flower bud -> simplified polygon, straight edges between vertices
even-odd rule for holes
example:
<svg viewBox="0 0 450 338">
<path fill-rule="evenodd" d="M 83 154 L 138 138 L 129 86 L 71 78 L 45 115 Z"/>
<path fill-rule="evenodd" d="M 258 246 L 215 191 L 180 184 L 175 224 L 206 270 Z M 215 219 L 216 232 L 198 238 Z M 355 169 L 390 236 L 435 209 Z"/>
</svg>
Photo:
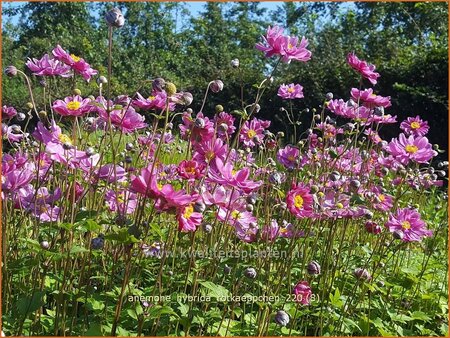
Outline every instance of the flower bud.
<svg viewBox="0 0 450 338">
<path fill-rule="evenodd" d="M 18 113 L 16 117 L 18 121 L 24 121 L 26 117 L 27 116 L 23 113 Z"/>
<path fill-rule="evenodd" d="M 384 107 L 375 107 L 374 111 L 373 112 L 374 115 L 377 116 L 383 116 L 384 114 Z"/>
<path fill-rule="evenodd" d="M 194 211 L 199 213 L 203 213 L 206 209 L 206 205 L 203 202 L 199 201 L 194 204 Z"/>
<path fill-rule="evenodd" d="M 215 108 L 216 113 L 220 113 L 224 111 L 224 109 L 222 105 L 216 105 Z"/>
<path fill-rule="evenodd" d="M 105 76 L 101 76 L 97 79 L 97 83 L 100 85 L 107 84 L 108 82 L 107 78 Z"/>
<path fill-rule="evenodd" d="M 204 128 L 206 124 L 205 120 L 202 118 L 196 118 L 194 122 L 195 127 L 200 128 Z"/>
<path fill-rule="evenodd" d="M 12 125 L 11 128 L 12 132 L 15 133 L 21 133 L 22 131 L 20 126 L 18 125 Z"/>
<path fill-rule="evenodd" d="M 285 311 L 281 310 L 280 310 L 276 313 L 275 317 L 275 321 L 278 325 L 283 326 L 287 326 L 290 320 L 289 316 Z"/>
<path fill-rule="evenodd" d="M 152 89 L 155 91 L 160 92 L 164 90 L 166 85 L 166 83 L 164 79 L 162 78 L 157 78 L 152 81 Z"/>
<path fill-rule="evenodd" d="M 119 28 L 123 27 L 124 23 L 125 23 L 125 19 L 121 11 L 117 8 L 113 8 L 113 9 L 107 12 L 105 16 L 105 19 L 108 25 L 114 27 Z"/>
<path fill-rule="evenodd" d="M 353 180 L 351 180 L 350 183 L 350 187 L 353 189 L 358 189 L 361 185 L 360 181 L 355 179 Z"/>
<path fill-rule="evenodd" d="M 212 225 L 210 224 L 204 224 L 203 227 L 203 231 L 207 233 L 210 233 L 212 230 Z"/>
<path fill-rule="evenodd" d="M 174 95 L 177 91 L 176 85 L 171 82 L 167 82 L 165 88 L 166 92 L 168 96 Z"/>
<path fill-rule="evenodd" d="M 73 91 L 73 95 L 80 95 L 81 97 L 81 90 L 77 88 L 76 87 Z"/>
<path fill-rule="evenodd" d="M 193 101 L 193 95 L 191 93 L 187 92 L 183 92 L 182 94 L 182 98 L 184 105 L 189 106 Z"/>
<path fill-rule="evenodd" d="M 40 247 L 45 250 L 49 249 L 50 245 L 48 241 L 43 241 L 40 243 Z"/>
<path fill-rule="evenodd" d="M 217 93 L 223 90 L 224 85 L 222 81 L 220 80 L 215 80 L 210 83 L 210 88 L 213 93 Z"/>
<path fill-rule="evenodd" d="M 308 264 L 307 269 L 308 273 L 311 275 L 316 275 L 320 274 L 321 270 L 321 268 L 318 262 L 314 261 L 312 261 Z"/>
<path fill-rule="evenodd" d="M 94 148 L 90 147 L 88 147 L 85 152 L 87 156 L 91 157 L 92 156 L 96 153 L 95 152 Z"/>
<path fill-rule="evenodd" d="M 231 60 L 231 66 L 234 68 L 238 68 L 240 64 L 240 63 L 239 59 L 235 58 L 236 59 Z"/>
<path fill-rule="evenodd" d="M 403 231 L 397 230 L 393 232 L 393 237 L 396 239 L 402 240 L 404 237 L 404 233 L 402 232 Z"/>
<path fill-rule="evenodd" d="M 224 274 L 229 275 L 231 272 L 232 268 L 230 267 L 226 264 L 225 263 L 224 270 Z"/>
<path fill-rule="evenodd" d="M 218 130 L 223 132 L 227 132 L 228 130 L 228 125 L 226 123 L 222 123 L 218 126 Z"/>
<path fill-rule="evenodd" d="M 257 274 L 256 270 L 253 268 L 246 268 L 244 271 L 244 276 L 250 279 L 252 279 L 256 278 Z"/>
<path fill-rule="evenodd" d="M 30 102 L 29 102 L 26 104 L 27 108 L 31 109 L 35 106 Z"/>
<path fill-rule="evenodd" d="M 247 204 L 246 207 L 246 211 L 251 212 L 255 209 L 254 208 L 252 204 Z"/>
<path fill-rule="evenodd" d="M 260 111 L 261 107 L 259 104 L 252 104 L 251 111 L 255 111 L 253 112 L 258 113 Z"/>
<path fill-rule="evenodd" d="M 333 93 L 330 92 L 326 94 L 326 100 L 329 101 L 333 99 Z"/>
<path fill-rule="evenodd" d="M 353 273 L 356 278 L 360 280 L 370 281 L 372 277 L 369 272 L 366 269 L 358 268 L 354 270 L 354 273 Z"/>
<path fill-rule="evenodd" d="M 373 234 L 379 234 L 382 230 L 381 226 L 380 226 L 374 222 L 370 221 L 367 221 L 365 224 L 366 231 Z"/>
<path fill-rule="evenodd" d="M 104 240 L 103 236 L 98 235 L 100 236 L 97 237 L 92 239 L 91 242 L 91 246 L 92 250 L 99 250 L 103 249 L 104 245 Z"/>
<path fill-rule="evenodd" d="M 6 67 L 4 71 L 5 74 L 9 77 L 13 77 L 17 75 L 17 68 L 15 66 L 9 65 L 11 66 Z"/>
<path fill-rule="evenodd" d="M 281 184 L 282 182 L 282 178 L 280 173 L 276 172 L 269 174 L 269 182 L 273 184 Z"/>
</svg>

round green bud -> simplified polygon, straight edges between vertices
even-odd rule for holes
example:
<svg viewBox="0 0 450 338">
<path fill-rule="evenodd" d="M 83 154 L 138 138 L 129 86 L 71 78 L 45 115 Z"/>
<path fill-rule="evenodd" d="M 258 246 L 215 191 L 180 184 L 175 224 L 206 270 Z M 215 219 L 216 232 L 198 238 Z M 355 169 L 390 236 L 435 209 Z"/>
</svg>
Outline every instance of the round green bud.
<svg viewBox="0 0 450 338">
<path fill-rule="evenodd" d="M 177 87 L 176 89 L 175 83 L 174 85 L 172 82 L 167 82 L 165 88 L 167 95 L 172 96 L 170 95 L 174 95 L 177 91 Z"/>
<path fill-rule="evenodd" d="M 73 95 L 77 95 L 81 96 L 81 90 L 77 88 L 76 87 L 73 91 Z"/>
<path fill-rule="evenodd" d="M 224 109 L 222 105 L 216 105 L 215 108 L 216 113 L 220 113 L 224 111 Z"/>
</svg>

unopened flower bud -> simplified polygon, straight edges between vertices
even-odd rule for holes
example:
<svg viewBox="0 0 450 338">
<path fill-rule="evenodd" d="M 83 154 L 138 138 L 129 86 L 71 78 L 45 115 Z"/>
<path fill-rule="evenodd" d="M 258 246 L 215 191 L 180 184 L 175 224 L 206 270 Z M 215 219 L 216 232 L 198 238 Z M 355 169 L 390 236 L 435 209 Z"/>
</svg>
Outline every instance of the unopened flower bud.
<svg viewBox="0 0 450 338">
<path fill-rule="evenodd" d="M 374 111 L 373 112 L 374 115 L 377 116 L 383 116 L 384 114 L 384 107 L 375 107 Z"/>
<path fill-rule="evenodd" d="M 194 122 L 195 127 L 200 128 L 204 128 L 206 124 L 205 120 L 202 118 L 196 118 Z"/>
<path fill-rule="evenodd" d="M 50 246 L 49 242 L 47 241 L 43 241 L 40 243 L 40 247 L 45 250 L 47 250 Z"/>
<path fill-rule="evenodd" d="M 314 261 L 312 261 L 308 264 L 307 269 L 308 273 L 312 275 L 316 275 L 320 274 L 321 270 L 321 268 L 318 262 Z"/>
<path fill-rule="evenodd" d="M 350 186 L 351 188 L 356 190 L 357 189 L 361 186 L 361 182 L 358 180 L 355 179 L 350 181 Z"/>
<path fill-rule="evenodd" d="M 9 77 L 13 77 L 17 75 L 17 68 L 15 66 L 9 65 L 11 66 L 6 67 L 4 71 L 5 74 Z"/>
<path fill-rule="evenodd" d="M 282 138 L 285 136 L 284 132 L 280 131 L 281 132 L 277 132 L 277 137 Z"/>
<path fill-rule="evenodd" d="M 226 264 L 225 263 L 224 270 L 224 274 L 228 275 L 230 274 L 232 269 Z"/>
<path fill-rule="evenodd" d="M 199 213 L 203 213 L 205 211 L 206 207 L 206 206 L 203 202 L 199 201 L 194 204 L 194 211 Z"/>
<path fill-rule="evenodd" d="M 116 8 L 113 8 L 113 9 L 107 12 L 105 16 L 106 21 L 108 25 L 114 27 L 119 28 L 123 27 L 124 23 L 125 23 L 125 19 L 120 9 Z"/>
<path fill-rule="evenodd" d="M 160 92 L 164 90 L 166 85 L 166 83 L 164 79 L 162 78 L 157 78 L 152 81 L 152 89 L 155 91 Z"/>
<path fill-rule="evenodd" d="M 360 280 L 370 281 L 372 277 L 369 272 L 366 269 L 358 268 L 354 270 L 354 273 L 353 273 L 356 278 Z"/>
<path fill-rule="evenodd" d="M 370 221 L 367 221 L 365 224 L 366 231 L 373 234 L 379 234 L 382 230 L 381 226 L 380 226 L 374 222 Z"/>
<path fill-rule="evenodd" d="M 404 237 L 404 233 L 402 232 L 403 231 L 397 230 L 393 232 L 393 237 L 396 239 L 402 240 Z"/>
<path fill-rule="evenodd" d="M 228 130 L 228 125 L 225 123 L 221 123 L 218 127 L 219 130 L 223 132 L 227 132 Z"/>
<path fill-rule="evenodd" d="M 26 117 L 27 116 L 23 113 L 18 113 L 16 117 L 17 120 L 20 121 L 24 121 Z"/>
<path fill-rule="evenodd" d="M 246 268 L 244 272 L 244 276 L 248 278 L 252 279 L 256 278 L 257 274 L 256 270 L 253 268 Z"/>
<path fill-rule="evenodd" d="M 333 99 L 333 93 L 330 92 L 326 94 L 326 100 L 329 101 Z"/>
<path fill-rule="evenodd" d="M 215 108 L 216 113 L 220 113 L 224 111 L 224 109 L 222 105 L 216 105 Z"/>
<path fill-rule="evenodd" d="M 275 317 L 275 321 L 278 325 L 283 326 L 287 326 L 290 320 L 289 315 L 284 311 L 283 310 L 279 310 L 276 314 Z"/>
<path fill-rule="evenodd" d="M 31 109 L 35 106 L 30 102 L 27 102 L 26 107 L 27 105 L 27 108 Z"/>
<path fill-rule="evenodd" d="M 22 131 L 20 126 L 18 125 L 12 125 L 11 128 L 12 132 L 15 133 L 21 133 Z"/>
<path fill-rule="evenodd" d="M 86 152 L 85 152 L 87 156 L 91 157 L 92 156 L 96 153 L 95 152 L 94 148 L 90 147 L 89 146 L 86 150 Z"/>
<path fill-rule="evenodd" d="M 238 68 L 240 64 L 239 59 L 235 58 L 236 59 L 231 60 L 231 66 L 234 68 Z"/>
<path fill-rule="evenodd" d="M 193 101 L 193 95 L 191 93 L 187 92 L 183 92 L 182 97 L 184 104 L 184 105 L 189 106 Z"/>
<path fill-rule="evenodd" d="M 168 96 L 174 95 L 177 91 L 176 85 L 171 82 L 167 82 L 165 88 L 165 90 Z"/>
<path fill-rule="evenodd" d="M 203 231 L 207 233 L 210 233 L 212 230 L 212 225 L 210 224 L 204 224 L 203 227 Z"/>
<path fill-rule="evenodd" d="M 246 211 L 251 212 L 253 212 L 254 208 L 252 204 L 247 204 L 246 207 Z"/>
<path fill-rule="evenodd" d="M 105 76 L 101 76 L 97 79 L 97 83 L 100 85 L 107 84 L 108 82 L 107 78 Z"/>
<path fill-rule="evenodd" d="M 251 111 L 255 111 L 253 112 L 258 113 L 260 111 L 261 107 L 259 104 L 253 104 L 251 108 Z"/>
<path fill-rule="evenodd" d="M 91 242 L 91 246 L 92 250 L 101 250 L 104 246 L 104 238 L 100 236 L 97 237 L 92 239 Z"/>
<path fill-rule="evenodd" d="M 223 90 L 224 85 L 222 81 L 220 80 L 215 80 L 210 83 L 210 88 L 213 93 L 217 93 Z"/>
</svg>

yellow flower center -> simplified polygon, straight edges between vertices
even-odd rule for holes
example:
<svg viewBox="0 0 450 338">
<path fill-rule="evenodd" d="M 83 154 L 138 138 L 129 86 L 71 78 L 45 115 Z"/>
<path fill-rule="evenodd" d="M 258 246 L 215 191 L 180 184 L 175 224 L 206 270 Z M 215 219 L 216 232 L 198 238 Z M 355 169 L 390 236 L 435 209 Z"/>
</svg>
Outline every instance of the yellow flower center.
<svg viewBox="0 0 450 338">
<path fill-rule="evenodd" d="M 188 206 L 187 206 L 184 211 L 183 217 L 186 219 L 189 219 L 194 211 L 193 205 L 192 204 Z"/>
<path fill-rule="evenodd" d="M 409 221 L 403 221 L 401 224 L 403 229 L 407 230 L 411 228 L 411 225 Z"/>
<path fill-rule="evenodd" d="M 208 150 L 205 154 L 205 158 L 209 161 L 213 159 L 215 156 L 215 155 L 214 151 L 210 150 Z"/>
<path fill-rule="evenodd" d="M 421 126 L 419 122 L 413 121 L 415 122 L 412 122 L 410 126 L 411 126 L 411 128 L 415 130 L 420 128 Z"/>
<path fill-rule="evenodd" d="M 413 154 L 417 152 L 418 151 L 418 147 L 414 145 L 406 145 L 405 149 L 407 153 Z"/>
<path fill-rule="evenodd" d="M 292 93 L 296 90 L 292 87 L 291 87 L 287 89 L 288 94 L 289 93 Z"/>
<path fill-rule="evenodd" d="M 380 194 L 379 193 L 378 198 L 380 201 L 380 202 L 384 202 L 386 198 L 383 194 Z"/>
<path fill-rule="evenodd" d="M 303 199 L 300 195 L 296 195 L 294 199 L 294 206 L 299 209 L 303 207 L 304 200 Z"/>
<path fill-rule="evenodd" d="M 292 49 L 293 47 L 292 43 L 288 43 L 288 49 Z"/>
<path fill-rule="evenodd" d="M 74 61 L 75 62 L 79 62 L 81 58 L 75 55 L 76 54 L 72 54 L 70 55 L 71 57 Z"/>
<path fill-rule="evenodd" d="M 163 187 L 164 186 L 160 183 L 155 184 L 157 185 L 158 190 L 160 190 L 161 191 Z"/>
<path fill-rule="evenodd" d="M 124 198 L 124 194 L 122 193 L 120 193 L 117 197 L 117 202 L 119 203 L 123 203 L 125 202 Z"/>
<path fill-rule="evenodd" d="M 335 205 L 337 209 L 342 209 L 343 208 L 343 204 L 338 202 L 339 203 L 335 203 L 337 204 Z"/>
<path fill-rule="evenodd" d="M 256 131 L 252 129 L 250 129 L 247 133 L 247 135 L 250 139 L 254 137 L 255 135 L 256 137 Z"/>
<path fill-rule="evenodd" d="M 236 210 L 235 210 L 231 212 L 231 217 L 234 219 L 238 219 L 240 216 L 240 212 Z"/>
<path fill-rule="evenodd" d="M 60 134 L 58 137 L 58 139 L 62 142 L 60 143 L 68 144 L 72 145 L 72 141 L 68 135 L 64 134 Z"/>
<path fill-rule="evenodd" d="M 191 175 L 195 174 L 195 167 L 189 166 L 187 167 L 186 167 L 185 171 L 187 172 L 185 173 L 191 174 L 193 174 Z"/>
<path fill-rule="evenodd" d="M 280 228 L 280 231 L 278 231 L 282 234 L 289 232 L 288 231 L 288 229 L 286 228 L 282 228 L 284 227 Z"/>
<path fill-rule="evenodd" d="M 148 100 L 152 101 L 155 100 L 156 97 L 154 96 L 150 96 L 149 95 Z"/>
<path fill-rule="evenodd" d="M 288 160 L 291 161 L 295 161 L 295 157 L 293 155 L 289 155 L 291 156 L 288 156 Z"/>
<path fill-rule="evenodd" d="M 373 93 L 369 96 L 373 98 L 377 97 L 377 95 Z"/>
<path fill-rule="evenodd" d="M 67 103 L 66 108 L 70 110 L 75 110 L 79 109 L 79 108 L 81 105 L 81 103 L 77 101 L 71 101 Z"/>
</svg>

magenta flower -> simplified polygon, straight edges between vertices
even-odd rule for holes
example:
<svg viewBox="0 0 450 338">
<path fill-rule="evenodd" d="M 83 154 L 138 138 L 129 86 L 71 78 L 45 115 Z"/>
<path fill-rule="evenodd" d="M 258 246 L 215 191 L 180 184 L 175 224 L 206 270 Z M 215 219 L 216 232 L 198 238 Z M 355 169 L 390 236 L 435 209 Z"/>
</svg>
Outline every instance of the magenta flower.
<svg viewBox="0 0 450 338">
<path fill-rule="evenodd" d="M 188 160 L 184 160 L 178 165 L 177 170 L 179 176 L 185 179 L 192 180 L 198 179 L 204 176 L 205 165 L 192 160 L 186 161 Z"/>
<path fill-rule="evenodd" d="M 119 181 L 123 181 L 125 177 L 126 173 L 125 169 L 122 167 L 118 165 L 111 164 L 107 164 L 105 165 L 104 165 L 99 169 L 97 173 L 97 177 L 102 180 L 104 180 L 109 183 L 117 182 Z"/>
<path fill-rule="evenodd" d="M 126 190 L 122 190 L 117 193 L 113 190 L 108 190 L 105 195 L 105 201 L 108 206 L 110 211 L 117 212 L 122 215 L 127 214 L 131 214 L 135 211 L 137 204 L 137 198 L 136 194 Z"/>
<path fill-rule="evenodd" d="M 351 94 L 352 98 L 356 101 L 361 101 L 366 105 L 369 107 L 377 106 L 386 108 L 391 106 L 390 97 L 385 97 L 374 94 L 372 89 L 371 88 L 363 90 L 359 90 L 356 88 L 352 88 L 351 90 Z"/>
<path fill-rule="evenodd" d="M 390 195 L 383 192 L 380 187 L 376 186 L 372 188 L 372 206 L 377 210 L 382 211 L 386 211 L 390 210 L 393 206 L 393 197 Z"/>
<path fill-rule="evenodd" d="M 414 117 L 408 117 L 407 120 L 403 121 L 400 125 L 400 129 L 402 129 L 405 133 L 407 135 L 419 136 L 423 136 L 427 134 L 429 130 L 429 127 L 427 121 L 424 121 L 418 116 Z"/>
<path fill-rule="evenodd" d="M 77 73 L 81 75 L 85 80 L 89 82 L 92 76 L 98 74 L 98 71 L 93 69 L 84 59 L 77 56 L 73 54 L 70 54 L 63 50 L 61 46 L 57 44 L 57 46 L 52 52 L 56 59 L 64 63 L 69 66 Z"/>
<path fill-rule="evenodd" d="M 138 107 L 143 110 L 161 110 L 166 109 L 167 105 L 167 95 L 165 91 L 153 91 L 149 97 L 145 98 L 139 93 L 137 93 L 137 99 L 132 101 L 133 106 Z M 172 111 L 176 108 L 174 103 L 169 103 L 169 110 Z"/>
<path fill-rule="evenodd" d="M 230 136 L 235 132 L 236 128 L 234 125 L 235 118 L 232 115 L 225 112 L 220 113 L 214 117 L 214 122 L 216 126 L 217 131 L 217 135 L 221 138 L 225 140 L 229 139 Z"/>
<path fill-rule="evenodd" d="M 149 166 L 142 169 L 139 176 L 132 178 L 130 186 L 130 190 L 141 194 L 146 196 L 150 198 L 156 198 L 160 195 L 160 191 L 163 185 L 158 184 L 156 178 L 156 168 L 154 168 L 152 173 L 152 164 L 149 164 Z"/>
<path fill-rule="evenodd" d="M 304 305 L 310 305 L 311 298 L 312 292 L 311 287 L 310 287 L 308 282 L 306 281 L 302 281 L 297 284 L 294 289 L 293 292 L 295 294 L 295 298 L 296 302 L 299 302 Z"/>
<path fill-rule="evenodd" d="M 237 201 L 241 195 L 239 191 L 227 189 L 222 186 L 218 186 L 214 189 L 212 188 L 208 189 L 204 187 L 201 193 L 204 203 L 209 206 L 213 205 L 226 208 L 226 207 L 238 205 Z M 242 207 L 244 207 L 242 199 Z"/>
<path fill-rule="evenodd" d="M 292 184 L 291 190 L 288 192 L 286 200 L 288 208 L 291 213 L 298 218 L 313 217 L 313 198 L 308 187 L 302 184 Z"/>
<path fill-rule="evenodd" d="M 293 84 L 293 83 L 288 85 L 282 84 L 279 88 L 278 93 L 277 95 L 281 97 L 283 99 L 291 99 L 302 98 L 304 97 L 303 92 L 303 87 L 299 84 Z"/>
<path fill-rule="evenodd" d="M 264 130 L 269 127 L 271 121 L 264 121 L 254 118 L 250 121 L 246 121 L 242 128 L 239 136 L 239 140 L 244 143 L 245 146 L 249 147 L 253 147 L 257 145 L 262 143 L 264 138 Z"/>
<path fill-rule="evenodd" d="M 5 105 L 2 108 L 2 120 L 7 120 L 12 118 L 17 115 L 17 110 L 13 107 L 9 107 Z"/>
<path fill-rule="evenodd" d="M 277 160 L 284 166 L 289 169 L 293 169 L 297 167 L 300 154 L 300 151 L 295 147 L 288 145 L 284 148 L 282 148 L 278 150 L 277 155 Z"/>
<path fill-rule="evenodd" d="M 31 70 L 34 75 L 41 76 L 54 76 L 69 77 L 73 76 L 73 74 L 70 67 L 59 61 L 53 58 L 49 58 L 49 54 L 45 54 L 41 59 L 29 58 L 25 65 Z"/>
<path fill-rule="evenodd" d="M 63 116 L 82 116 L 89 112 L 94 108 L 91 104 L 91 99 L 83 99 L 80 95 L 76 95 L 72 97 L 65 97 L 64 101 L 60 100 L 55 101 L 52 106 L 54 110 L 58 113 Z"/>
<path fill-rule="evenodd" d="M 426 223 L 420 219 L 420 214 L 416 211 L 412 209 L 404 208 L 402 209 L 398 209 L 395 214 L 391 214 L 387 222 L 386 223 L 386 227 L 388 227 L 390 232 L 394 232 L 397 231 L 403 233 L 402 241 L 408 242 L 415 241 L 420 242 L 423 237 L 429 237 L 433 234 L 431 230 L 426 229 Z"/>
<path fill-rule="evenodd" d="M 216 183 L 222 184 L 228 186 L 241 190 L 246 193 L 249 193 L 257 189 L 261 186 L 262 182 L 261 181 L 255 182 L 248 179 L 250 174 L 250 169 L 246 167 L 242 169 L 237 171 L 233 169 L 233 164 L 229 163 L 224 163 L 221 159 L 217 158 L 215 162 L 217 171 L 212 170 L 208 172 L 209 181 Z"/>
<path fill-rule="evenodd" d="M 308 46 L 308 40 L 303 37 L 300 42 L 298 37 L 283 36 L 282 41 L 283 41 L 282 46 L 282 51 L 281 53 L 282 57 L 282 61 L 286 63 L 290 63 L 292 59 L 293 60 L 305 62 L 310 61 L 312 53 L 305 48 Z"/>
<path fill-rule="evenodd" d="M 259 229 L 256 223 L 256 218 L 252 214 L 248 212 L 240 213 L 239 219 L 236 223 L 235 227 L 236 235 L 239 239 L 247 243 L 255 242 Z M 244 217 L 246 219 L 245 226 L 243 221 Z"/>
<path fill-rule="evenodd" d="M 184 232 L 195 231 L 201 223 L 203 219 L 203 215 L 198 212 L 194 211 L 193 203 L 178 209 L 177 216 L 179 227 L 178 226 L 179 231 Z"/>
<path fill-rule="evenodd" d="M 426 163 L 432 158 L 437 155 L 437 152 L 432 149 L 432 145 L 429 143 L 427 138 L 420 136 L 416 138 L 412 135 L 407 138 L 403 133 L 399 135 L 398 139 L 394 139 L 387 145 L 387 150 L 396 160 L 405 165 L 412 161 L 419 163 Z"/>
<path fill-rule="evenodd" d="M 298 37 L 292 37 L 283 35 L 283 29 L 277 26 L 271 28 L 269 25 L 265 36 L 262 36 L 262 42 L 256 44 L 255 48 L 263 52 L 267 58 L 276 55 L 280 55 L 283 62 L 288 63 L 292 60 L 307 62 L 311 57 L 311 52 L 306 49 L 308 42 L 303 36 L 300 42 Z"/>
<path fill-rule="evenodd" d="M 377 82 L 377 78 L 379 78 L 380 74 L 376 72 L 375 71 L 376 67 L 374 65 L 370 64 L 369 64 L 365 61 L 361 60 L 353 53 L 349 53 L 347 56 L 347 63 L 355 70 L 359 73 L 365 78 L 368 79 L 374 86 Z"/>
<path fill-rule="evenodd" d="M 171 184 L 165 184 L 160 190 L 158 186 L 159 194 L 155 208 L 160 211 L 169 211 L 187 206 L 194 203 L 201 197 L 197 194 L 187 194 L 183 189 L 179 190 L 175 190 Z"/>
<path fill-rule="evenodd" d="M 281 27 L 275 26 L 272 29 L 269 25 L 265 36 L 262 36 L 263 42 L 255 44 L 255 48 L 265 53 L 265 57 L 270 57 L 274 55 L 281 55 L 282 51 L 283 37 L 282 32 L 283 34 L 283 30 Z"/>
<path fill-rule="evenodd" d="M 187 140 L 188 139 L 196 143 L 201 142 L 206 142 L 210 140 L 214 137 L 214 123 L 211 121 L 200 112 L 199 112 L 194 119 L 189 113 L 185 112 L 182 117 L 182 122 L 179 126 L 182 138 Z"/>
<path fill-rule="evenodd" d="M 107 122 L 109 117 L 111 120 L 111 124 L 116 127 L 124 133 L 131 133 L 139 129 L 147 127 L 147 124 L 143 121 L 145 121 L 145 117 L 137 113 L 133 107 L 128 106 L 127 108 L 117 109 L 112 110 L 108 116 L 107 110 L 99 109 L 99 114 L 103 121 Z"/>
<path fill-rule="evenodd" d="M 278 237 L 280 232 L 280 228 L 277 221 L 273 219 L 272 219 L 270 223 L 266 226 L 264 227 L 262 232 L 261 234 L 261 238 L 267 241 L 273 242 L 271 241 L 273 241 Z"/>
<path fill-rule="evenodd" d="M 228 149 L 228 145 L 218 138 L 216 139 L 213 138 L 207 141 L 203 141 L 194 145 L 195 152 L 193 155 L 193 160 L 203 163 L 208 163 L 214 166 L 215 164 L 215 159 L 220 159 L 224 162 Z"/>
</svg>

